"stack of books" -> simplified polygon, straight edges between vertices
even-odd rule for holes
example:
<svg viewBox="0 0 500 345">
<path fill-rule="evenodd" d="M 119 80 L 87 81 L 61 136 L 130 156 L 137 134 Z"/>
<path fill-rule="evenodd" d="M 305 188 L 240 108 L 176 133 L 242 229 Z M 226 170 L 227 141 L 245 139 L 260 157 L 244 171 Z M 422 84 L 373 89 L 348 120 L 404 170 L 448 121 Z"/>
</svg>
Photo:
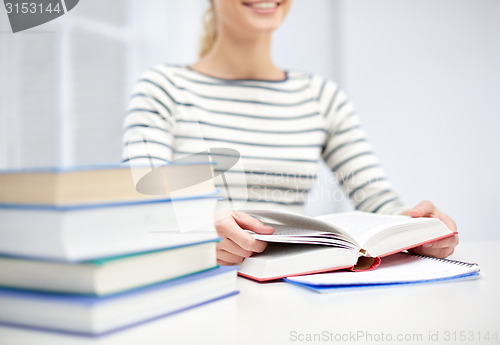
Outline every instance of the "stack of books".
<svg viewBox="0 0 500 345">
<path fill-rule="evenodd" d="M 0 323 L 4 324 L 88 335 L 102 335 L 236 294 L 236 269 L 232 267 L 218 267 L 216 263 L 216 245 L 218 237 L 213 226 L 213 214 L 217 200 L 211 164 L 171 164 L 146 174 L 126 167 L 112 167 L 38 170 L 0 173 Z M 144 175 L 136 187 L 131 172 Z"/>
</svg>

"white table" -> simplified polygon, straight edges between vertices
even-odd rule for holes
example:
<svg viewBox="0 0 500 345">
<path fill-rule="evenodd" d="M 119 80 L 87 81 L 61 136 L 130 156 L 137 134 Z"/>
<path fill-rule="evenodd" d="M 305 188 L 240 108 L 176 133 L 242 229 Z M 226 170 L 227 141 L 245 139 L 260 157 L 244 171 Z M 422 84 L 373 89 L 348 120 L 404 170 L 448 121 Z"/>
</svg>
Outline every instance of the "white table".
<svg viewBox="0 0 500 345">
<path fill-rule="evenodd" d="M 452 258 L 479 263 L 485 275 L 481 280 L 361 289 L 325 294 L 319 294 L 282 282 L 260 284 L 243 278 L 238 278 L 238 287 L 241 293 L 237 296 L 101 338 L 85 338 L 5 327 L 0 327 L 0 345 L 22 345 L 27 344 L 46 345 L 113 345 L 136 344 L 144 345 L 163 344 L 333 344 L 342 338 L 348 343 L 364 344 L 387 343 L 402 344 L 500 344 L 500 277 L 496 249 L 500 246 L 500 241 L 460 244 Z M 316 341 L 306 341 L 308 336 L 314 336 L 324 337 Z M 459 340 L 465 336 L 465 341 Z"/>
</svg>

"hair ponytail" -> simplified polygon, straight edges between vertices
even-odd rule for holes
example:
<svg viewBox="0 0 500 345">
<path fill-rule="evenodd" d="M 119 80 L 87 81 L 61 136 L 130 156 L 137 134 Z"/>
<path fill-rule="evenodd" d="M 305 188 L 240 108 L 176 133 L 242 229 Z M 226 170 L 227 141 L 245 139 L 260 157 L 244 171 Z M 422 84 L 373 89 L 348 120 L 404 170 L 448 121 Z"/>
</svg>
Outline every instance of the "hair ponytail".
<svg viewBox="0 0 500 345">
<path fill-rule="evenodd" d="M 200 40 L 199 55 L 200 58 L 206 55 L 212 48 L 214 44 L 216 37 L 216 21 L 214 8 L 213 1 L 211 0 L 209 2 L 209 6 L 205 12 L 203 16 L 203 32 Z"/>
</svg>

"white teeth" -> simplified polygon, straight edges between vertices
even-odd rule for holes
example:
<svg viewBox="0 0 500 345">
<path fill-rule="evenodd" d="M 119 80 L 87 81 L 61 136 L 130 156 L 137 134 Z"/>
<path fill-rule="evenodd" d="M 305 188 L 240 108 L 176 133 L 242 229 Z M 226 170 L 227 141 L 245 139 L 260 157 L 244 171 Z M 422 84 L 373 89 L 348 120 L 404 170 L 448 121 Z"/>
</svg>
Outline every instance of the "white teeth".
<svg viewBox="0 0 500 345">
<path fill-rule="evenodd" d="M 260 2 L 251 4 L 249 5 L 253 8 L 260 9 L 271 9 L 276 7 L 279 5 L 275 2 Z"/>
</svg>

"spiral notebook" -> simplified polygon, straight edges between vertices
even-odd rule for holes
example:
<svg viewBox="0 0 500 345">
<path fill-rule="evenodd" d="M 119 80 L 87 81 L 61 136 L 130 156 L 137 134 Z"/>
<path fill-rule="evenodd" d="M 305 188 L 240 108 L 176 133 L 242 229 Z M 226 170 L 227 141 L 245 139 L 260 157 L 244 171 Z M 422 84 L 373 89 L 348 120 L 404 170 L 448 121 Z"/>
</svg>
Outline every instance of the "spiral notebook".
<svg viewBox="0 0 500 345">
<path fill-rule="evenodd" d="M 344 271 L 340 271 L 285 278 L 285 281 L 294 284 L 322 293 L 337 291 L 340 289 L 409 284 L 476 279 L 480 277 L 480 269 L 478 264 L 446 259 L 441 259 L 413 254 L 405 253 L 399 253 L 383 258 L 379 267 L 375 270 L 359 272 Z"/>
</svg>

